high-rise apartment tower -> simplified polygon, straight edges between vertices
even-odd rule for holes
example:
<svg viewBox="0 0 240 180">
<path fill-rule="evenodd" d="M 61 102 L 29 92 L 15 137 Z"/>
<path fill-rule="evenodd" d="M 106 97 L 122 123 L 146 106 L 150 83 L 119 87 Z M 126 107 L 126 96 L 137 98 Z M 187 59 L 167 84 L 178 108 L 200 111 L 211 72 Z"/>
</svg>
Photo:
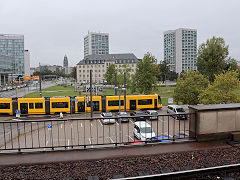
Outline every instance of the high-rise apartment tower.
<svg viewBox="0 0 240 180">
<path fill-rule="evenodd" d="M 174 71 L 179 74 L 183 71 L 193 70 L 197 70 L 196 64 L 197 54 L 197 30 L 195 29 L 179 28 L 180 29 L 165 31 L 164 34 L 164 59 L 168 64 L 169 67 L 171 71 Z"/>
<path fill-rule="evenodd" d="M 99 33 L 89 32 L 87 36 L 84 37 L 84 57 L 88 55 L 98 55 L 109 54 L 109 34 L 107 33 Z"/>
<path fill-rule="evenodd" d="M 4 34 L 0 34 L 0 55 L 2 56 L 9 57 L 11 60 L 11 65 L 12 73 L 18 75 L 24 75 L 24 36 L 22 35 Z"/>
</svg>

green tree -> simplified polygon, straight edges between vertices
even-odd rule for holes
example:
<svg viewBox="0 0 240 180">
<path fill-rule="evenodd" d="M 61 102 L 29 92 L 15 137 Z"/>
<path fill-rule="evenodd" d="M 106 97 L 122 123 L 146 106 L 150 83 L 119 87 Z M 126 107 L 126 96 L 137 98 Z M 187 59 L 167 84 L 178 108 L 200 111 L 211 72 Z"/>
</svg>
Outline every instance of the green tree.
<svg viewBox="0 0 240 180">
<path fill-rule="evenodd" d="M 106 74 L 105 72 L 104 77 L 107 82 L 107 84 L 112 85 L 116 84 L 115 83 L 115 72 L 117 72 L 117 69 L 115 68 L 115 64 L 110 64 L 108 68 L 107 69 Z"/>
<path fill-rule="evenodd" d="M 117 69 L 118 72 L 117 77 L 117 83 L 119 87 L 123 87 L 124 83 L 124 73 L 126 73 L 125 78 L 126 76 L 126 82 L 128 88 L 131 80 L 131 76 L 130 71 L 131 73 L 132 69 L 131 67 L 127 67 L 127 65 L 125 64 L 123 64 L 121 69 Z"/>
<path fill-rule="evenodd" d="M 238 65 L 237 61 L 233 58 L 230 57 L 226 59 L 228 60 L 225 61 L 225 70 L 228 71 L 229 69 L 232 70 L 238 70 Z"/>
<path fill-rule="evenodd" d="M 168 80 L 172 81 L 177 79 L 178 76 L 176 72 L 170 71 L 169 67 L 166 61 L 165 60 L 161 62 L 158 66 L 158 72 L 157 77 L 159 81 L 163 81 Z"/>
<path fill-rule="evenodd" d="M 164 61 L 160 61 L 162 62 L 158 65 L 158 72 L 157 77 L 159 81 L 162 80 L 160 81 L 165 81 L 168 73 L 170 72 L 168 65 L 167 67 L 167 63 L 164 59 Z"/>
<path fill-rule="evenodd" d="M 169 71 L 167 74 L 166 80 L 167 79 L 171 81 L 173 81 L 177 79 L 178 78 L 178 74 L 177 73 L 173 71 Z"/>
<path fill-rule="evenodd" d="M 225 67 L 225 61 L 229 53 L 228 51 L 228 47 L 229 46 L 225 45 L 225 42 L 223 38 L 218 38 L 214 37 L 212 38 L 207 40 L 207 42 L 201 44 L 198 50 L 197 67 L 199 72 L 205 76 L 212 82 L 214 81 L 215 75 L 215 74 L 219 74 L 222 73 Z"/>
<path fill-rule="evenodd" d="M 146 93 L 151 93 L 156 86 L 157 80 L 157 76 L 156 78 L 157 73 L 157 69 L 156 62 L 157 62 L 156 58 L 149 53 L 145 54 L 142 61 L 140 61 L 137 63 L 136 72 L 133 76 L 132 81 L 131 91 L 134 92 Z"/>
<path fill-rule="evenodd" d="M 189 71 L 187 72 L 182 72 L 180 76 L 177 80 L 175 92 L 174 96 L 174 100 L 177 102 L 182 102 L 183 104 L 187 104 L 194 105 L 199 103 L 198 95 L 208 86 L 209 82 L 200 72 L 196 71 Z"/>
<path fill-rule="evenodd" d="M 77 70 L 76 65 L 75 68 L 74 66 L 70 75 L 72 77 L 75 79 L 77 79 L 77 72 L 76 68 Z"/>
<path fill-rule="evenodd" d="M 240 102 L 240 97 L 238 93 L 234 91 L 235 89 L 239 88 L 239 84 L 238 73 L 239 72 L 230 70 L 230 71 L 225 72 L 215 76 L 215 79 L 213 84 L 209 84 L 208 88 L 201 92 L 201 93 L 199 96 L 200 102 L 204 104 L 210 104 L 229 103 L 235 103 Z"/>
</svg>

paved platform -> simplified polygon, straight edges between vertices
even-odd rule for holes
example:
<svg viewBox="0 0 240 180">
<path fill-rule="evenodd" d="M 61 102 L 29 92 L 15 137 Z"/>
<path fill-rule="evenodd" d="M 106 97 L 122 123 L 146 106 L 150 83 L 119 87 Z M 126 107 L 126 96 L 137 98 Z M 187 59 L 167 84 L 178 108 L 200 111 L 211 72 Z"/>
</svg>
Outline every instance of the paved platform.
<svg viewBox="0 0 240 180">
<path fill-rule="evenodd" d="M 130 157 L 137 156 L 152 155 L 156 154 L 178 152 L 189 151 L 218 148 L 230 146 L 224 142 L 220 141 L 213 141 L 209 142 L 186 142 L 182 143 L 160 144 L 141 146 L 122 147 L 99 149 L 95 149 L 73 150 L 60 151 L 44 152 L 25 153 L 11 154 L 0 154 L 0 166 L 20 165 L 27 164 L 41 164 L 57 162 L 80 161 L 86 161 L 95 160 L 116 158 L 123 157 Z"/>
</svg>

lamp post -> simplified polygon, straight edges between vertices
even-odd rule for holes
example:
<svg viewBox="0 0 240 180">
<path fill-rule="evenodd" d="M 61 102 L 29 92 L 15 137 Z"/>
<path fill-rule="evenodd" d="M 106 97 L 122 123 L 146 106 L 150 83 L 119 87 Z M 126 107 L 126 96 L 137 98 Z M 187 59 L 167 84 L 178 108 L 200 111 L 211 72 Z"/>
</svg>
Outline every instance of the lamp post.
<svg viewBox="0 0 240 180">
<path fill-rule="evenodd" d="M 39 87 L 40 93 L 40 97 L 42 97 L 41 83 L 41 70 L 40 61 L 39 64 L 39 72 L 40 70 L 39 79 Z"/>
<path fill-rule="evenodd" d="M 119 112 L 121 112 L 121 91 L 125 91 L 125 88 L 120 88 L 116 87 L 116 91 L 119 91 Z M 119 119 L 119 142 L 122 143 L 122 124 L 120 118 Z M 126 103 L 127 102 L 124 102 L 124 106 Z M 126 110 L 126 107 L 125 108 Z"/>
</svg>

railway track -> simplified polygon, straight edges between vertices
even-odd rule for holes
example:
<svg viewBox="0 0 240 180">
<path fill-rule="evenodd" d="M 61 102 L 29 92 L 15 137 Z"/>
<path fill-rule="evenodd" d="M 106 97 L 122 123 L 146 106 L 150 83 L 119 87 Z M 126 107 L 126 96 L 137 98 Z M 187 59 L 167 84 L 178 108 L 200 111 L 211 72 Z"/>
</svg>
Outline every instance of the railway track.
<svg viewBox="0 0 240 180">
<path fill-rule="evenodd" d="M 165 173 L 158 174 L 152 175 L 145 175 L 149 173 L 147 172 L 142 172 L 142 175 L 138 176 L 139 177 L 123 178 L 124 179 L 150 179 L 154 178 L 161 179 L 176 179 L 174 180 L 183 179 L 189 179 L 187 180 L 194 179 L 210 179 L 208 180 L 217 179 L 230 180 L 239 179 L 240 175 L 240 164 L 230 164 L 232 165 L 228 165 L 212 167 L 198 169 L 194 169 L 182 171 Z M 192 167 L 186 166 L 187 167 L 184 167 L 188 169 Z"/>
</svg>

